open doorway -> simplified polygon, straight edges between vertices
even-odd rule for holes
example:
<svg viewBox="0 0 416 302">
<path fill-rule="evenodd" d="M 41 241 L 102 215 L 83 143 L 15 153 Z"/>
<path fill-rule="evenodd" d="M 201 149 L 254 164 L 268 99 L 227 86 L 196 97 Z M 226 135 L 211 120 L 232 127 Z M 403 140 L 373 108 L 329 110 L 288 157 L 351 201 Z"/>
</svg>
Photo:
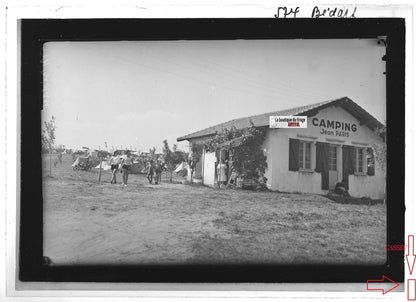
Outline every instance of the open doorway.
<svg viewBox="0 0 416 302">
<path fill-rule="evenodd" d="M 328 152 L 328 160 L 329 180 L 329 189 L 331 190 L 335 189 L 335 184 L 339 181 L 338 176 L 338 171 L 341 169 L 338 169 L 338 146 L 336 145 L 329 145 Z"/>
</svg>

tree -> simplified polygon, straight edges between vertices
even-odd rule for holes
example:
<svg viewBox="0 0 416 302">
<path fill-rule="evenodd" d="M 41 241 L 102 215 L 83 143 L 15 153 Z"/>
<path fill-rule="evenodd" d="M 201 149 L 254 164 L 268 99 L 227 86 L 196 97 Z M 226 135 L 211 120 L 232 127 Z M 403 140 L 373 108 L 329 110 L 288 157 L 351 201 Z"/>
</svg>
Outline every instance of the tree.
<svg viewBox="0 0 416 302">
<path fill-rule="evenodd" d="M 44 123 L 44 127 L 45 127 L 42 131 L 42 147 L 48 150 L 49 154 L 49 164 L 50 162 L 49 176 L 51 176 L 51 171 L 52 159 L 51 161 L 52 151 L 54 146 L 55 140 L 55 133 L 56 129 L 55 120 L 54 116 L 52 116 L 50 121 L 45 121 Z"/>
<path fill-rule="evenodd" d="M 170 183 L 172 183 L 173 179 L 173 173 L 177 165 L 185 161 L 186 157 L 186 153 L 181 151 L 177 150 L 177 148 L 174 144 L 174 151 L 171 150 L 169 146 L 168 141 L 165 139 L 163 142 L 163 159 L 167 167 L 167 170 L 170 171 Z"/>
</svg>

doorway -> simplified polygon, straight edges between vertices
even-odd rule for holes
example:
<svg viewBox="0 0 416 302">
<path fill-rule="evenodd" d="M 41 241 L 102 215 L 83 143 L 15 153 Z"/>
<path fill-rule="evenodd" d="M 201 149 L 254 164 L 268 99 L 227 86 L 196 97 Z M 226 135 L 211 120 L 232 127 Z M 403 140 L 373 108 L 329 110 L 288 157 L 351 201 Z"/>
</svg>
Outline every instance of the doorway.
<svg viewBox="0 0 416 302">
<path fill-rule="evenodd" d="M 337 150 L 338 147 L 335 145 L 329 145 L 328 153 L 329 157 L 328 160 L 329 180 L 329 189 L 331 190 L 335 189 L 335 186 L 338 181 L 338 172 L 337 165 L 338 161 Z"/>
</svg>

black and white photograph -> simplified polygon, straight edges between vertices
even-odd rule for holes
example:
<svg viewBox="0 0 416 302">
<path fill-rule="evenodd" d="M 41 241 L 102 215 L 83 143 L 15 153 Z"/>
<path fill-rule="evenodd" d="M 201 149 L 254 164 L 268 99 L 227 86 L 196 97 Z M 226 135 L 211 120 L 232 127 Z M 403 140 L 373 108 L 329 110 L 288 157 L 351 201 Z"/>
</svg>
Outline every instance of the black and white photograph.
<svg viewBox="0 0 416 302">
<path fill-rule="evenodd" d="M 267 39 L 136 41 L 49 41 L 43 44 L 42 173 L 43 209 L 43 258 L 47 265 L 172 265 L 227 264 L 240 265 L 263 264 L 296 265 L 382 265 L 387 261 L 386 152 L 386 40 L 380 37 L 364 39 Z"/>
</svg>

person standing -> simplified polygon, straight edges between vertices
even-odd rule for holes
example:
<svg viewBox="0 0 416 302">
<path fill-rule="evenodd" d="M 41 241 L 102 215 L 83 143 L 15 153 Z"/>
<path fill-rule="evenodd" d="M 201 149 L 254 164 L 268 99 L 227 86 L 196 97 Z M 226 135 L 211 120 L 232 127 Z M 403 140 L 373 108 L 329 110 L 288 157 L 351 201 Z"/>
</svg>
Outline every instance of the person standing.
<svg viewBox="0 0 416 302">
<path fill-rule="evenodd" d="M 117 183 L 116 176 L 119 166 L 121 160 L 119 155 L 117 151 L 115 151 L 110 159 L 111 170 L 112 174 L 111 180 L 111 184 L 115 184 Z"/>
<path fill-rule="evenodd" d="M 218 184 L 220 186 L 226 184 L 227 180 L 227 173 L 226 175 L 227 165 L 222 161 L 218 164 L 217 168 Z"/>
<path fill-rule="evenodd" d="M 129 172 L 130 172 L 133 162 L 133 160 L 131 156 L 129 151 L 126 151 L 124 158 L 123 158 L 121 163 L 122 167 L 123 179 L 123 186 L 127 186 Z"/>
<path fill-rule="evenodd" d="M 62 164 L 62 153 L 63 152 L 59 151 L 57 156 L 60 164 Z"/>
</svg>

